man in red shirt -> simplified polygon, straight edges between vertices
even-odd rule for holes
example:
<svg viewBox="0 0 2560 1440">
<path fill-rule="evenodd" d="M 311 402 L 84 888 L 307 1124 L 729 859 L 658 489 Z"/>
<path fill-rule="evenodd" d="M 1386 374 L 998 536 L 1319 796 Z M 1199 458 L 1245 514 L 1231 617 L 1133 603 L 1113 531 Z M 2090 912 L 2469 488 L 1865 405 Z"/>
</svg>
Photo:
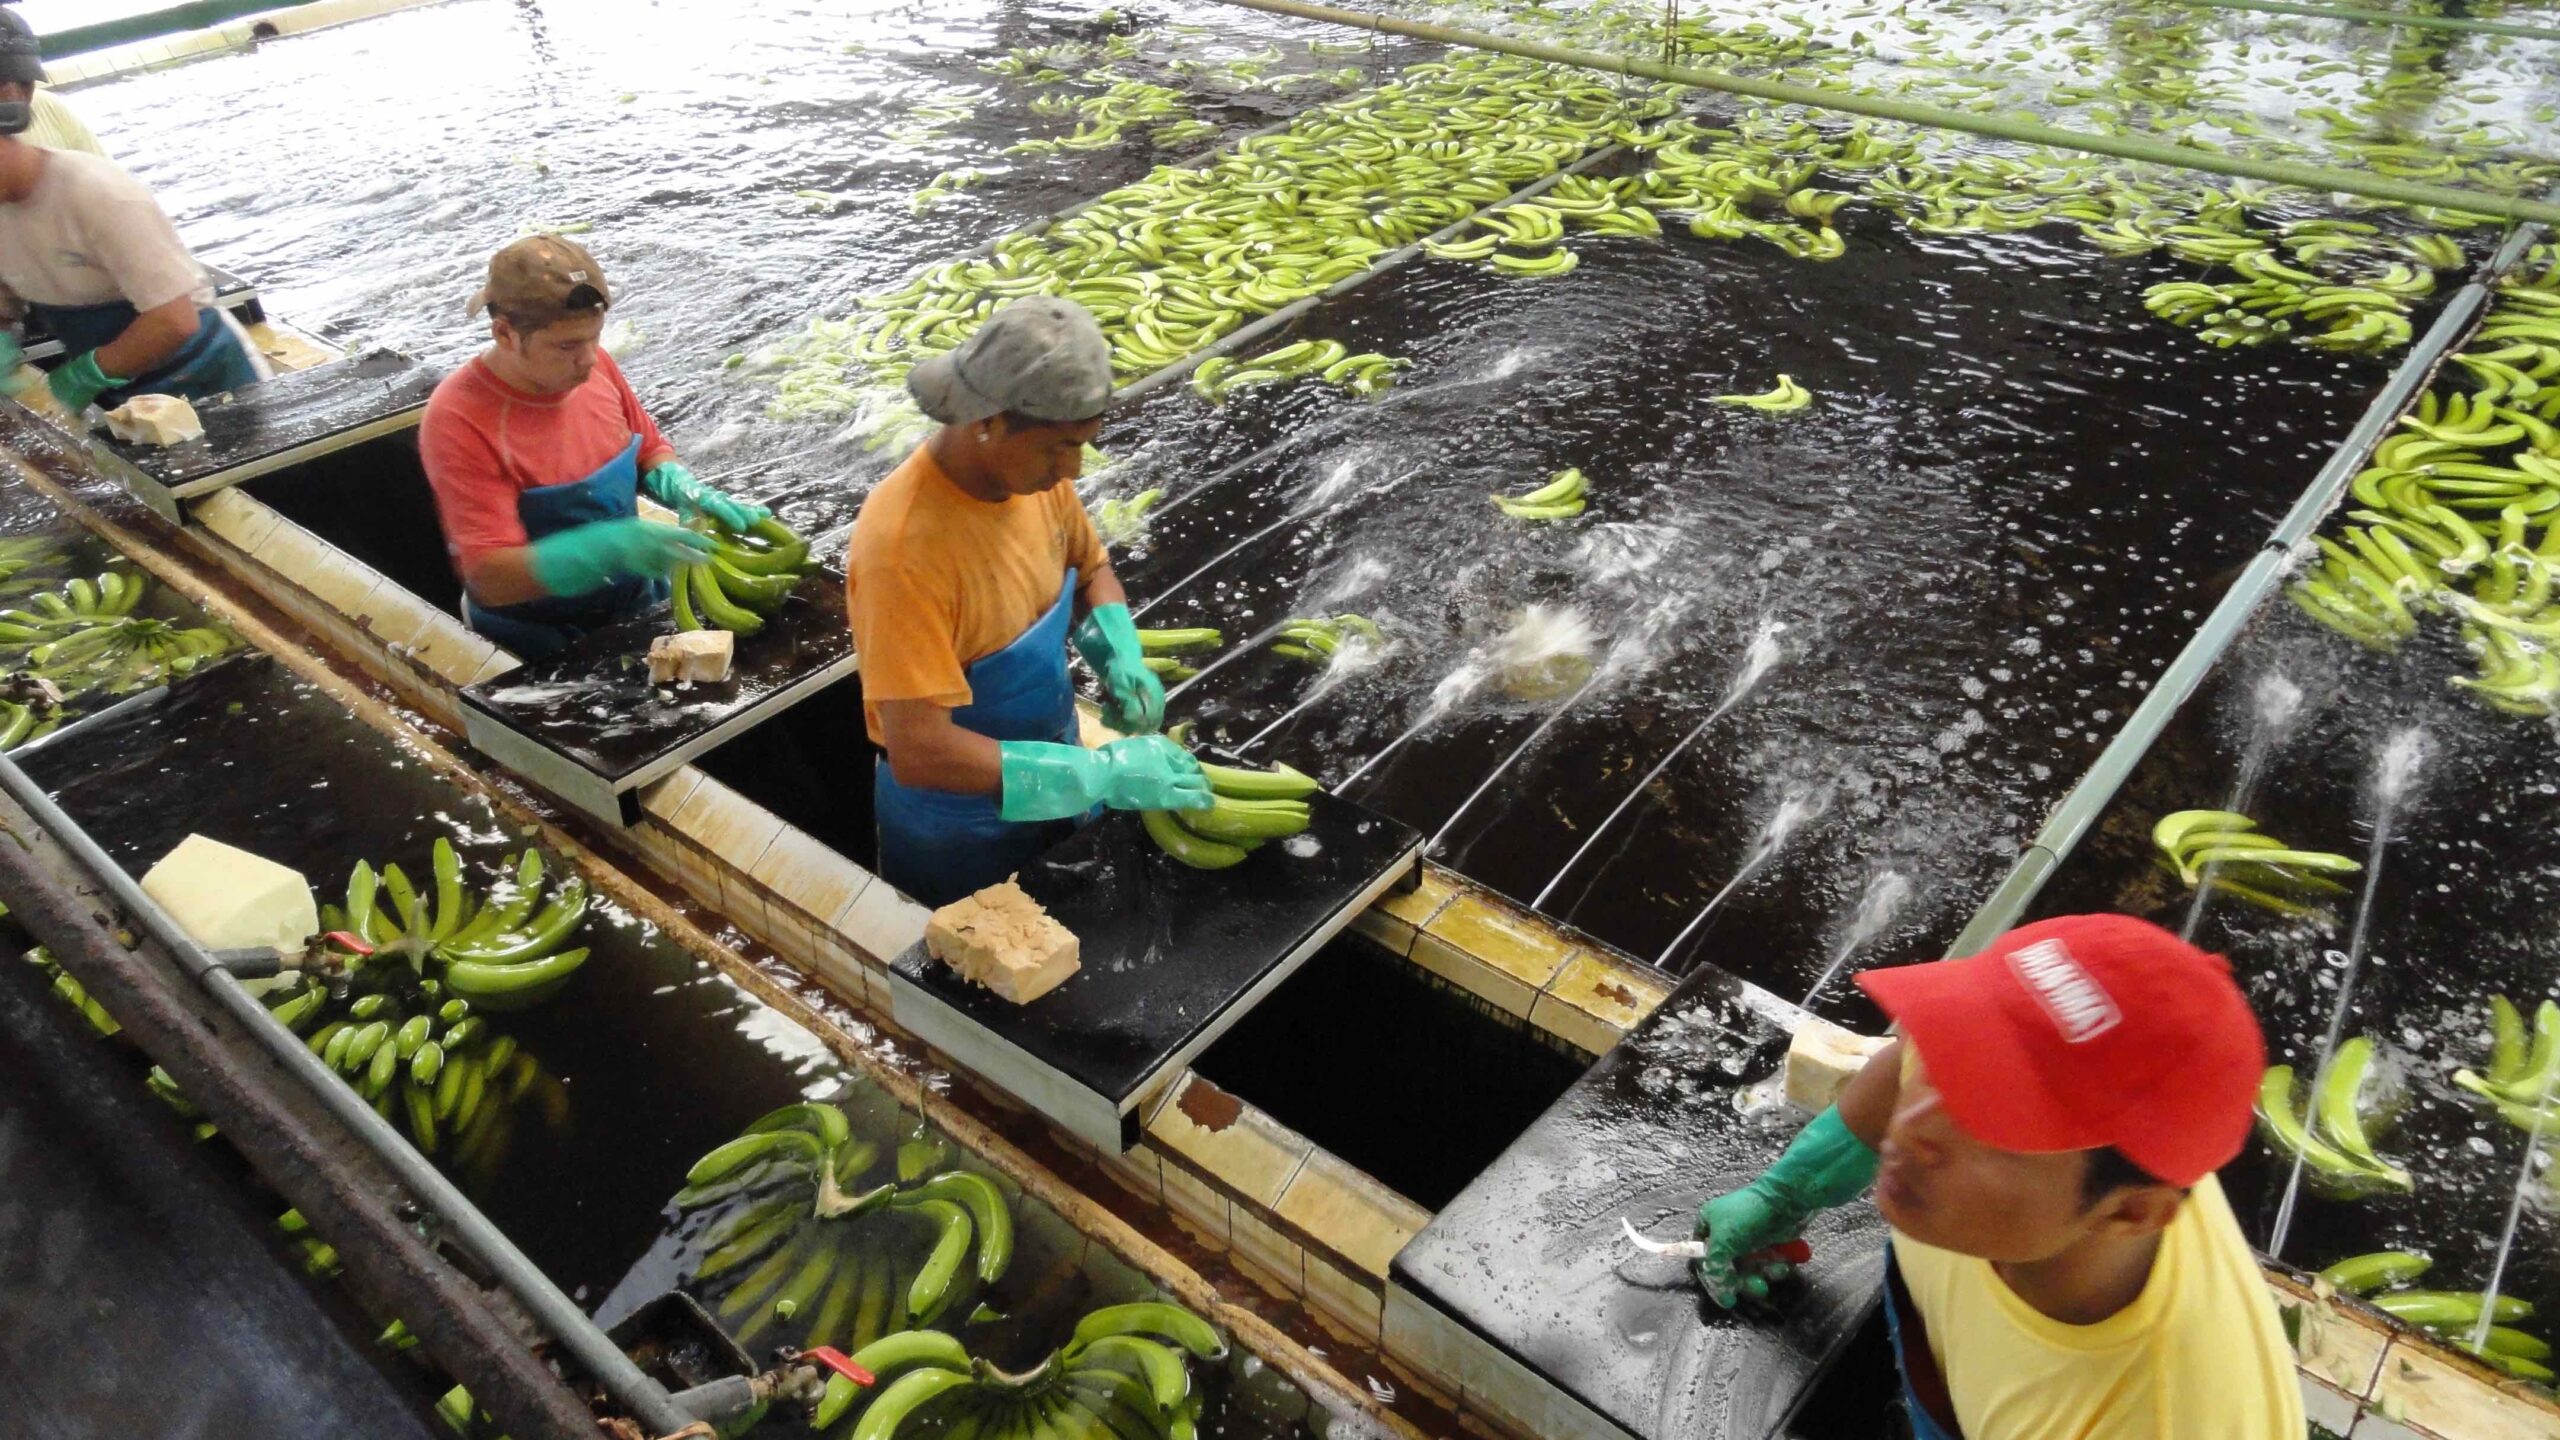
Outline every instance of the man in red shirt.
<svg viewBox="0 0 2560 1440">
<path fill-rule="evenodd" d="M 555 654 L 592 629 L 649 612 L 667 602 L 673 569 L 710 551 L 707 536 L 637 516 L 637 493 L 737 532 L 770 513 L 703 485 L 685 468 L 598 340 L 612 298 L 601 268 L 582 247 L 557 237 L 535 236 L 498 251 L 469 311 L 489 310 L 493 345 L 438 385 L 422 420 L 421 453 L 449 550 L 465 591 L 463 615 L 472 628 L 525 660 Z"/>
</svg>

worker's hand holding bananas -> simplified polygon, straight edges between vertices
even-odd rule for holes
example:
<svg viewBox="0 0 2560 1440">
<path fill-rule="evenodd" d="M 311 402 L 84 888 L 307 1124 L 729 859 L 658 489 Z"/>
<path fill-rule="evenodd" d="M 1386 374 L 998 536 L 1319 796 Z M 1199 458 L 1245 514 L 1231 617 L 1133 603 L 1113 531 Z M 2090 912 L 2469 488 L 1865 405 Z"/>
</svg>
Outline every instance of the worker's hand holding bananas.
<svg viewBox="0 0 2560 1440">
<path fill-rule="evenodd" d="M 1097 605 L 1073 633 L 1074 646 L 1102 684 L 1104 721 L 1113 729 L 1129 735 L 1151 735 L 1161 728 L 1165 696 L 1160 681 L 1147 665 L 1143 645 L 1126 603 Z M 1128 808 L 1194 808 L 1186 806 L 1141 806 Z"/>
<path fill-rule="evenodd" d="M 681 565 L 695 562 L 713 553 L 714 541 L 679 527 L 632 516 L 598 521 L 546 535 L 532 544 L 531 572 L 552 596 L 581 596 L 620 580 L 665 577 Z"/>
<path fill-rule="evenodd" d="M 741 534 L 772 514 L 768 506 L 738 500 L 699 481 L 684 464 L 670 459 L 651 468 L 640 479 L 641 488 L 654 499 L 684 515 L 704 515 L 732 534 Z"/>
<path fill-rule="evenodd" d="M 1076 817 L 1096 806 L 1147 811 L 1207 809 L 1214 800 L 1198 761 L 1178 744 L 1160 735 L 1147 735 L 1088 749 L 1077 745 L 1019 741 L 1001 744 L 1002 770 L 1001 817 L 1008 821 L 1035 821 Z"/>
</svg>

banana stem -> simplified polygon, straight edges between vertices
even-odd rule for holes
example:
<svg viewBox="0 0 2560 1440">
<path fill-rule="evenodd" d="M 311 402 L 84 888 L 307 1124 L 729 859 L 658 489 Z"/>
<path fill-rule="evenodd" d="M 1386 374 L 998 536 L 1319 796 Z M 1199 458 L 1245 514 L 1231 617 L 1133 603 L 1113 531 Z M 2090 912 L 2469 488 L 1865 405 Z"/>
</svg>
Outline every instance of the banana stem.
<svg viewBox="0 0 2560 1440">
<path fill-rule="evenodd" d="M 1978 115 L 1841 88 L 1759 79 L 1350 10 L 1296 0 L 1218 0 L 1223 4 L 1599 71 L 2051 147 L 2423 207 L 2434 207 L 2512 220 L 2560 224 L 2560 203 L 2380 176 L 2367 171 L 2254 158 L 2202 147 L 2128 135 L 2104 135 L 2014 117 Z"/>
</svg>

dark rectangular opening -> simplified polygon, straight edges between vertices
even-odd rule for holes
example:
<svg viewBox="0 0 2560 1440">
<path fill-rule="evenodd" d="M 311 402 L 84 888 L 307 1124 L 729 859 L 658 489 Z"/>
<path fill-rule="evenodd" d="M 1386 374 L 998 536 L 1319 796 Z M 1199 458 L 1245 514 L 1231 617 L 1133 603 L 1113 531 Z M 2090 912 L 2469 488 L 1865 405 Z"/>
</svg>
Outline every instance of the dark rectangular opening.
<svg viewBox="0 0 2560 1440">
<path fill-rule="evenodd" d="M 461 590 L 445 548 L 443 533 L 418 452 L 414 428 L 332 451 L 242 485 L 250 495 L 382 574 L 415 596 L 449 613 L 459 615 Z"/>
<path fill-rule="evenodd" d="M 1346 935 L 1330 943 L 1194 1062 L 1194 1069 L 1413 1201 L 1435 1211 L 1444 1206 L 1510 1145 L 1582 1074 L 1587 1064 L 1531 1030 L 1489 1017 L 1472 1001 L 1366 939 Z"/>
<path fill-rule="evenodd" d="M 697 762 L 706 772 L 858 864 L 877 870 L 872 796 L 873 766 L 879 751 L 866 737 L 859 675 L 851 675 L 757 725 L 746 734 L 698 757 Z"/>
</svg>

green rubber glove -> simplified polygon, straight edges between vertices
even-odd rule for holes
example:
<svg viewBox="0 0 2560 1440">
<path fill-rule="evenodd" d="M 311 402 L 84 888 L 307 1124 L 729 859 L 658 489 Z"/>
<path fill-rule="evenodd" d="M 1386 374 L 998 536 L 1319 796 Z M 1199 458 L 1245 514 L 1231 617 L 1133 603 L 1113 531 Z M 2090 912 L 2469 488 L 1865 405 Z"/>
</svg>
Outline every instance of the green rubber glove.
<svg viewBox="0 0 2560 1440">
<path fill-rule="evenodd" d="M 1113 729 L 1127 735 L 1148 735 L 1160 730 L 1164 706 L 1163 684 L 1145 664 L 1143 648 L 1127 604 L 1116 602 L 1095 607 L 1073 631 L 1073 645 L 1100 681 L 1103 694 L 1103 719 Z"/>
<path fill-rule="evenodd" d="M 1766 1298 L 1770 1281 L 1786 1273 L 1782 1261 L 1743 1272 L 1739 1264 L 1745 1256 L 1798 1237 L 1806 1221 L 1816 1212 L 1843 1204 L 1862 1194 L 1875 1179 L 1880 1158 L 1849 1129 L 1835 1105 L 1818 1115 L 1763 1174 L 1743 1189 L 1709 1200 L 1700 1208 L 1694 1234 L 1710 1243 L 1707 1254 L 1693 1264 L 1693 1274 L 1711 1299 L 1729 1309 L 1743 1297 Z"/>
<path fill-rule="evenodd" d="M 1070 744 L 1017 741 L 1000 745 L 1003 775 L 1000 814 L 1005 821 L 1036 821 L 1076 817 L 1098 804 L 1117 809 L 1150 810 L 1207 809 L 1214 801 L 1197 759 L 1179 745 L 1162 736 L 1141 736 L 1090 749 Z"/>
<path fill-rule="evenodd" d="M 82 414 L 104 393 L 125 384 L 125 380 L 106 375 L 100 367 L 96 351 L 91 350 L 59 366 L 48 374 L 47 383 L 54 397 L 67 413 L 76 417 Z"/>
<path fill-rule="evenodd" d="M 22 338 L 15 332 L 0 330 L 0 393 L 15 397 L 36 384 L 43 383 L 41 374 L 22 374 L 24 355 Z"/>
<path fill-rule="evenodd" d="M 580 596 L 620 580 L 663 577 L 681 565 L 705 559 L 714 549 L 711 538 L 677 527 L 632 516 L 593 522 L 551 534 L 533 543 L 530 569 L 534 578 L 553 596 Z"/>
<path fill-rule="evenodd" d="M 745 532 L 758 521 L 770 517 L 771 511 L 767 506 L 743 502 L 700 482 L 684 464 L 670 459 L 650 469 L 640 480 L 641 488 L 654 499 L 682 513 L 705 515 L 733 534 Z"/>
</svg>

